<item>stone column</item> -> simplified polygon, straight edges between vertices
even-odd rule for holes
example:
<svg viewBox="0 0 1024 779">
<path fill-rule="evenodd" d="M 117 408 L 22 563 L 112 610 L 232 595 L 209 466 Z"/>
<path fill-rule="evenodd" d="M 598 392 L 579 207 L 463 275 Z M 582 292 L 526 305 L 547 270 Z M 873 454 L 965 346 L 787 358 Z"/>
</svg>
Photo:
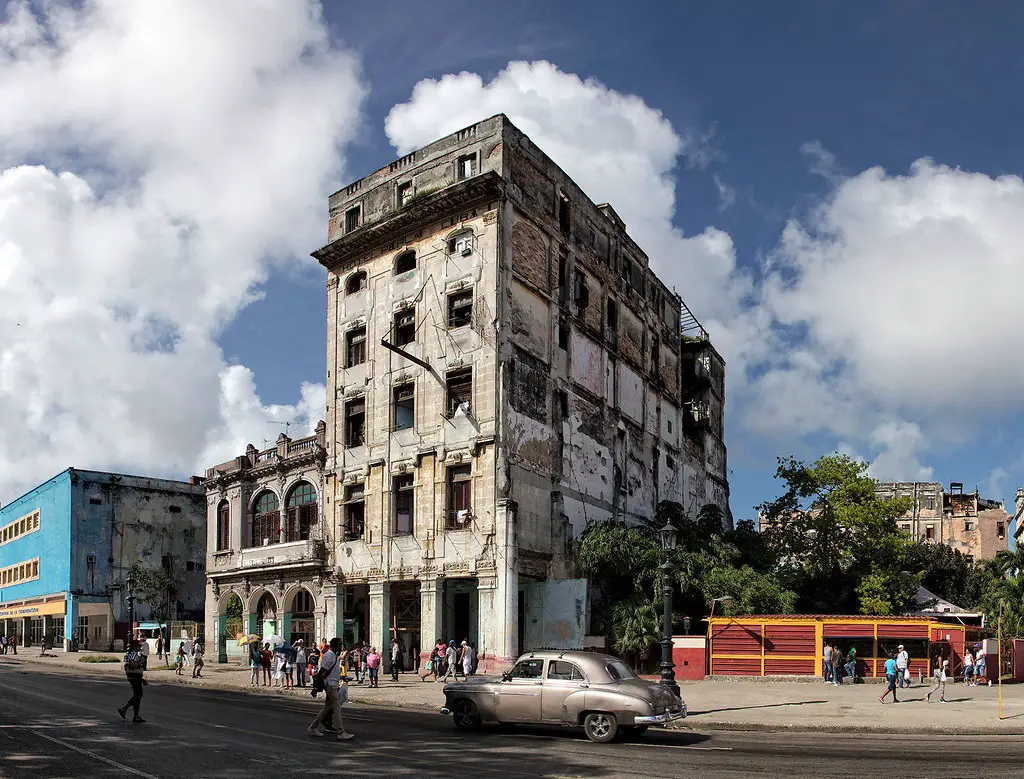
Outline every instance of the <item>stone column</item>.
<svg viewBox="0 0 1024 779">
<path fill-rule="evenodd" d="M 371 645 L 378 648 L 390 668 L 390 639 L 392 635 L 390 630 L 391 624 L 391 596 L 389 583 L 385 581 L 369 583 L 370 634 L 368 639 Z"/>
<path fill-rule="evenodd" d="M 77 598 L 69 593 L 66 597 L 65 622 L 65 635 L 61 637 L 65 651 L 72 651 L 72 639 L 77 629 L 78 616 L 79 612 Z M 79 636 L 79 643 L 83 639 Z"/>
<path fill-rule="evenodd" d="M 497 503 L 495 543 L 498 547 L 496 557 L 496 566 L 493 577 L 482 571 L 479 581 L 479 616 L 480 660 L 481 673 L 490 673 L 511 663 L 522 649 L 518 644 L 519 622 L 519 608 L 518 547 L 516 529 L 516 502 L 506 499 Z"/>
<path fill-rule="evenodd" d="M 421 662 L 421 668 L 425 663 L 430 651 L 442 634 L 443 624 L 443 603 L 444 579 L 431 574 L 420 580 L 421 608 L 420 640 Z"/>
</svg>

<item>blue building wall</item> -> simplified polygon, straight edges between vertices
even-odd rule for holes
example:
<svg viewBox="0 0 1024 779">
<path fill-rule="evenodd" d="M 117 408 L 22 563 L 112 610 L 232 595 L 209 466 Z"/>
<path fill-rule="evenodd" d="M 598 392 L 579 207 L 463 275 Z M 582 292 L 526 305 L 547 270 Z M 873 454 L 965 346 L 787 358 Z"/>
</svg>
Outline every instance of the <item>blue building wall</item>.
<svg viewBox="0 0 1024 779">
<path fill-rule="evenodd" d="M 0 546 L 0 568 L 38 557 L 40 561 L 38 580 L 0 588 L 0 603 L 14 601 L 71 590 L 71 481 L 69 469 L 45 482 L 6 506 L 0 507 L 0 527 L 38 509 L 40 513 L 39 530 Z"/>
</svg>

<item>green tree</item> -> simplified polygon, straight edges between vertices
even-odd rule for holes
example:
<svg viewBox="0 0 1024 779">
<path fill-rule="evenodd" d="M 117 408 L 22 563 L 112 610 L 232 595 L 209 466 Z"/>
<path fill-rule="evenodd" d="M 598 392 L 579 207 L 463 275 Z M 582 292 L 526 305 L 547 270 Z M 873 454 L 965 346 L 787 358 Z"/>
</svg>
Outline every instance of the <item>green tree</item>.
<svg viewBox="0 0 1024 779">
<path fill-rule="evenodd" d="M 721 605 L 721 613 L 736 616 L 750 614 L 775 614 L 792 613 L 795 607 L 797 598 L 796 593 L 783 588 L 778 578 L 773 574 L 757 572 L 749 566 L 736 567 L 724 565 L 711 567 L 704 576 L 701 583 L 705 600 L 709 605 L 713 599 L 731 595 L 733 602 Z"/>
<path fill-rule="evenodd" d="M 895 522 L 911 507 L 911 498 L 881 500 L 875 494 L 875 482 L 868 474 L 866 465 L 845 455 L 834 454 L 821 457 L 809 465 L 791 458 L 780 458 L 776 476 L 787 486 L 781 496 L 758 507 L 768 545 L 779 563 L 779 573 L 784 585 L 793 587 L 799 595 L 798 609 L 809 612 L 840 613 L 861 609 L 861 596 L 857 589 L 864 577 L 872 573 L 899 571 L 910 543 Z M 872 599 L 870 608 L 883 608 L 886 604 Z M 874 598 L 871 590 L 865 597 Z"/>
<path fill-rule="evenodd" d="M 855 588 L 859 600 L 858 609 L 861 614 L 872 615 L 887 615 L 900 614 L 910 609 L 913 603 L 913 599 L 920 585 L 921 575 L 890 569 L 875 568 L 864 575 Z"/>
<path fill-rule="evenodd" d="M 177 593 L 179 585 L 176 577 L 164 567 L 154 569 L 145 567 L 141 560 L 135 562 L 129 570 L 129 574 L 133 580 L 133 594 L 136 606 L 141 605 L 149 606 L 153 621 L 164 622 L 169 618 L 169 603 Z"/>
<path fill-rule="evenodd" d="M 613 646 L 617 652 L 632 658 L 634 669 L 638 669 L 648 658 L 652 647 L 661 639 L 661 611 L 655 602 L 637 597 L 615 604 L 612 614 L 613 636 Z"/>
</svg>

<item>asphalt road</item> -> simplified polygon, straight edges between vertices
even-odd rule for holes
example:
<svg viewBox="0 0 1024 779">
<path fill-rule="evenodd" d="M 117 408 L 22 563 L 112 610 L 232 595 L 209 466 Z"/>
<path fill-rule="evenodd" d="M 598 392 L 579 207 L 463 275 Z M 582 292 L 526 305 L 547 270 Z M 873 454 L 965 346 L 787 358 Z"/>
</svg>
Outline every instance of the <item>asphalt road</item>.
<svg viewBox="0 0 1024 779">
<path fill-rule="evenodd" d="M 459 779 L 653 777 L 692 776 L 722 778 L 761 776 L 910 779 L 939 776 L 1024 776 L 1020 737 L 908 737 L 850 736 L 839 733 L 804 734 L 650 731 L 641 743 L 592 744 L 578 731 L 529 727 L 487 728 L 470 736 L 455 731 L 449 719 L 438 714 L 368 707 L 345 706 L 346 727 L 357 736 L 350 742 L 308 738 L 304 729 L 316 711 L 315 703 L 154 683 L 147 686 L 142 708 L 147 724 L 122 723 L 115 710 L 130 696 L 125 680 L 0 667 L 0 777 L 153 778 L 321 776 L 375 779 L 398 777 Z"/>
</svg>

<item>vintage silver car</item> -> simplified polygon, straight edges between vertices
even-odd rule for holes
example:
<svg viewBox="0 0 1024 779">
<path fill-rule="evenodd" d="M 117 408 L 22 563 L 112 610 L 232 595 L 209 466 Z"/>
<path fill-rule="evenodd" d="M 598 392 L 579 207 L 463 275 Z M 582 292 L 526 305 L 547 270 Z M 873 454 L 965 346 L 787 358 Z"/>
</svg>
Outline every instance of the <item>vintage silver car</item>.
<svg viewBox="0 0 1024 779">
<path fill-rule="evenodd" d="M 462 730 L 475 730 L 484 722 L 549 724 L 583 728 L 589 740 L 600 743 L 610 742 L 618 735 L 629 738 L 641 735 L 652 725 L 663 725 L 686 716 L 686 704 L 665 686 L 640 679 L 621 659 L 608 655 L 580 651 L 538 650 L 521 655 L 511 670 L 494 679 L 478 678 L 444 686 L 446 702 L 440 713 L 452 716 L 456 727 Z"/>
</svg>

